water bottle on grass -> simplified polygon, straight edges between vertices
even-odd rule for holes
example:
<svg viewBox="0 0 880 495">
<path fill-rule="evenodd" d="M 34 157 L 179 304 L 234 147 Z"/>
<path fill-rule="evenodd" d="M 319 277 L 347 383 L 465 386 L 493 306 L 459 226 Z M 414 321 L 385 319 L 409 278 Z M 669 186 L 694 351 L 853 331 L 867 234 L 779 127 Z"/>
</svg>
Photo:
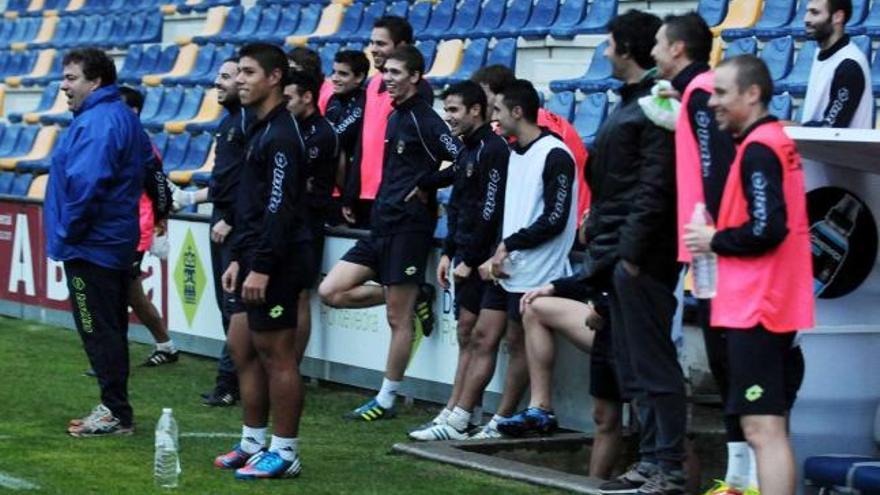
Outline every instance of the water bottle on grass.
<svg viewBox="0 0 880 495">
<path fill-rule="evenodd" d="M 177 488 L 179 475 L 181 471 L 179 459 L 178 440 L 178 426 L 172 414 L 172 408 L 164 408 L 155 430 L 155 443 L 154 476 L 157 485 L 164 488 Z"/>
</svg>

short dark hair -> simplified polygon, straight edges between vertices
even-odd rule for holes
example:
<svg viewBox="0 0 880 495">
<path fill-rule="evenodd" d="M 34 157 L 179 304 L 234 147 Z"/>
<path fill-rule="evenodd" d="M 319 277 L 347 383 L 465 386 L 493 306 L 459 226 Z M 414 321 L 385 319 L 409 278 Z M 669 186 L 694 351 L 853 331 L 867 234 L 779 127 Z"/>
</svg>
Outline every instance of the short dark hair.
<svg viewBox="0 0 880 495">
<path fill-rule="evenodd" d="M 655 36 L 662 23 L 659 17 L 652 14 L 633 9 L 617 16 L 610 21 L 608 29 L 612 36 L 616 45 L 615 51 L 617 55 L 629 55 L 642 69 L 649 69 L 655 67 L 655 62 L 651 54 L 655 41 Z"/>
<path fill-rule="evenodd" d="M 290 75 L 290 79 L 287 84 L 290 85 L 295 85 L 297 94 L 302 96 L 307 92 L 312 94 L 313 105 L 317 108 L 318 101 L 320 94 L 320 83 L 315 79 L 313 75 L 304 71 L 292 71 Z"/>
<path fill-rule="evenodd" d="M 844 10 L 844 25 L 851 19 L 853 8 L 851 0 L 827 0 L 828 10 L 830 15 L 833 15 L 836 11 L 840 10 Z"/>
<path fill-rule="evenodd" d="M 238 55 L 235 55 L 228 57 L 224 60 L 223 59 L 223 64 L 231 62 L 234 63 L 238 64 L 240 59 Z"/>
<path fill-rule="evenodd" d="M 387 58 L 389 60 L 395 60 L 402 61 L 405 67 L 410 74 L 417 72 L 421 75 L 424 75 L 425 67 L 425 62 L 424 57 L 419 49 L 412 45 L 404 45 L 394 49 Z"/>
<path fill-rule="evenodd" d="M 519 106 L 526 121 L 533 123 L 537 123 L 538 112 L 540 105 L 540 100 L 536 90 L 530 81 L 523 79 L 517 79 L 499 91 L 502 100 L 507 108 L 512 110 L 515 107 Z"/>
<path fill-rule="evenodd" d="M 514 73 L 509 67 L 498 64 L 483 67 L 472 74 L 470 80 L 478 84 L 487 84 L 492 93 L 499 93 L 503 89 L 516 80 Z"/>
<path fill-rule="evenodd" d="M 666 26 L 666 36 L 670 43 L 681 41 L 684 45 L 684 52 L 691 61 L 708 63 L 711 53 L 713 37 L 710 28 L 702 17 L 694 11 L 681 15 L 667 15 L 662 24 Z"/>
<path fill-rule="evenodd" d="M 395 45 L 402 43 L 406 43 L 410 45 L 414 44 L 413 28 L 405 18 L 391 15 L 386 15 L 377 19 L 373 25 L 373 28 L 383 28 L 387 30 L 391 39 Z"/>
<path fill-rule="evenodd" d="M 62 65 L 77 64 L 81 66 L 86 79 L 92 81 L 100 78 L 102 87 L 116 83 L 117 77 L 116 67 L 113 61 L 104 51 L 97 48 L 87 47 L 72 50 L 66 53 L 62 61 Z"/>
<path fill-rule="evenodd" d="M 320 55 L 316 51 L 306 47 L 295 47 L 287 53 L 288 60 L 296 64 L 300 70 L 307 72 L 314 78 L 318 80 L 320 85 L 323 81 L 324 77 Z"/>
<path fill-rule="evenodd" d="M 356 75 L 365 75 L 369 72 L 370 65 L 369 61 L 363 52 L 354 50 L 340 50 L 334 57 L 334 62 L 348 65 L 352 72 Z"/>
<path fill-rule="evenodd" d="M 142 93 L 135 89 L 128 86 L 120 86 L 119 89 L 120 96 L 125 103 L 127 105 L 133 109 L 135 109 L 137 114 L 139 115 L 144 105 L 144 97 Z"/>
<path fill-rule="evenodd" d="M 736 84 L 739 91 L 741 92 L 753 85 L 759 86 L 761 102 L 765 107 L 769 105 L 773 95 L 773 82 L 768 68 L 762 59 L 756 56 L 749 54 L 745 54 L 722 60 L 718 67 L 731 66 L 736 69 Z"/>
<path fill-rule="evenodd" d="M 277 46 L 267 43 L 258 42 L 246 44 L 239 49 L 239 58 L 247 57 L 254 58 L 267 75 L 271 74 L 275 70 L 280 70 L 282 75 L 280 86 L 282 90 L 288 83 L 290 71 L 287 58 L 282 49 Z"/>
<path fill-rule="evenodd" d="M 476 105 L 480 105 L 480 117 L 485 120 L 488 112 L 486 95 L 478 83 L 469 80 L 465 80 L 452 85 L 445 90 L 442 94 L 442 100 L 450 96 L 459 96 L 467 110 Z"/>
</svg>

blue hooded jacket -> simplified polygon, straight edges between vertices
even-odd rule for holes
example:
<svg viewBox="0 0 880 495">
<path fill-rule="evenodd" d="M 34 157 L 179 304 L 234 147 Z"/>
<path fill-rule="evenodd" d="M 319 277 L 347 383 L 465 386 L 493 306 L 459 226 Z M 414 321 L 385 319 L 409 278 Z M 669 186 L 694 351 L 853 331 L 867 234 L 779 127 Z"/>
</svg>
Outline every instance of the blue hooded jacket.
<svg viewBox="0 0 880 495">
<path fill-rule="evenodd" d="M 139 238 L 138 202 L 144 186 L 145 161 L 148 156 L 144 151 L 152 148 L 137 116 L 121 99 L 116 84 L 100 88 L 85 98 L 75 115 L 68 131 L 53 153 L 44 206 L 44 226 L 49 257 L 58 261 L 80 259 L 111 269 L 128 269 Z"/>
</svg>

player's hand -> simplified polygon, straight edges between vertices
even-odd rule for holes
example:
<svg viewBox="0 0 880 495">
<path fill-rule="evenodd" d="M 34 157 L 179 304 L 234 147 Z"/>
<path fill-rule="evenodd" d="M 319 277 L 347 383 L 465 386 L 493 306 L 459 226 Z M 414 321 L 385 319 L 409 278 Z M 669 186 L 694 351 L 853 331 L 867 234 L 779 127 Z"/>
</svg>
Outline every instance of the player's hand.
<svg viewBox="0 0 880 495">
<path fill-rule="evenodd" d="M 478 267 L 478 272 L 481 279 L 485 281 L 495 281 L 491 268 L 492 264 L 492 258 L 486 261 Z"/>
<path fill-rule="evenodd" d="M 416 186 L 413 190 L 408 193 L 403 202 L 409 202 L 413 197 L 417 197 L 423 204 L 427 204 L 429 201 L 429 197 L 427 192 Z"/>
<path fill-rule="evenodd" d="M 495 253 L 491 259 L 491 273 L 494 278 L 508 278 L 509 274 L 504 271 L 503 267 L 503 263 L 509 254 L 503 241 L 501 242 L 496 249 Z"/>
<path fill-rule="evenodd" d="M 669 98 L 681 101 L 681 93 L 673 89 L 663 89 L 658 92 L 658 96 L 665 98 Z"/>
<path fill-rule="evenodd" d="M 548 284 L 537 289 L 525 293 L 520 300 L 520 311 L 521 313 L 525 312 L 526 306 L 532 303 L 536 299 L 540 297 L 549 297 L 554 295 L 555 291 L 555 287 L 551 284 Z"/>
<path fill-rule="evenodd" d="M 239 270 L 239 263 L 236 261 L 232 261 L 229 265 L 226 270 L 222 276 L 221 281 L 223 290 L 228 293 L 234 293 Z"/>
<path fill-rule="evenodd" d="M 716 231 L 715 227 L 706 225 L 697 225 L 689 224 L 684 227 L 685 231 L 683 238 L 684 243 L 688 250 L 693 254 L 700 254 L 712 252 L 711 243 Z"/>
<path fill-rule="evenodd" d="M 174 211 L 178 211 L 188 206 L 195 204 L 195 193 L 192 191 L 185 191 L 180 188 L 178 188 L 173 191 L 172 197 L 173 201 L 172 207 Z"/>
<path fill-rule="evenodd" d="M 473 268 L 461 261 L 455 268 L 453 275 L 454 280 L 459 283 L 462 282 L 470 277 L 473 271 Z"/>
<path fill-rule="evenodd" d="M 242 285 L 242 291 L 241 295 L 243 302 L 250 304 L 261 304 L 265 302 L 266 290 L 269 280 L 269 275 L 251 271 L 245 279 Z"/>
<path fill-rule="evenodd" d="M 232 230 L 232 226 L 228 224 L 222 219 L 219 219 L 214 225 L 211 230 L 211 240 L 217 244 L 221 244 L 225 241 L 229 234 Z"/>
<path fill-rule="evenodd" d="M 577 233 L 578 242 L 583 245 L 586 245 L 587 241 L 587 222 L 589 218 L 590 214 L 590 210 L 588 207 L 584 212 Z"/>
<path fill-rule="evenodd" d="M 450 285 L 449 282 L 449 269 L 451 265 L 451 259 L 446 255 L 442 255 L 438 264 L 436 272 L 438 282 L 443 289 L 448 289 Z"/>
<path fill-rule="evenodd" d="M 342 215 L 346 222 L 350 224 L 355 224 L 357 220 L 355 215 L 351 207 L 343 206 L 341 210 Z"/>
<path fill-rule="evenodd" d="M 165 235 L 167 231 L 167 219 L 162 219 L 155 223 L 154 228 L 154 235 L 159 236 Z"/>
</svg>

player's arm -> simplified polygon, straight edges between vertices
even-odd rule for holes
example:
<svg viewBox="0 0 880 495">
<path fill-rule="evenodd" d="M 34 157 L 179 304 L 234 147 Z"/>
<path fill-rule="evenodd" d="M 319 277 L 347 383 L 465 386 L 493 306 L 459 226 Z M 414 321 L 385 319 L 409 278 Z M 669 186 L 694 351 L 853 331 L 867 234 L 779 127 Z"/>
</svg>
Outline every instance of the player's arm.
<svg viewBox="0 0 880 495">
<path fill-rule="evenodd" d="M 866 85 L 864 73 L 858 63 L 851 59 L 846 59 L 839 64 L 834 73 L 830 90 L 830 97 L 821 120 L 807 122 L 803 126 L 814 127 L 848 128 L 861 101 Z"/>
<path fill-rule="evenodd" d="M 506 144 L 499 146 L 487 146 L 480 158 L 477 168 L 479 174 L 479 182 L 481 186 L 479 210 L 475 227 L 467 245 L 463 248 L 462 259 L 467 266 L 474 268 L 486 260 L 481 259 L 490 249 L 499 236 L 500 226 L 504 200 L 504 196 L 509 158 L 509 149 Z"/>
</svg>

